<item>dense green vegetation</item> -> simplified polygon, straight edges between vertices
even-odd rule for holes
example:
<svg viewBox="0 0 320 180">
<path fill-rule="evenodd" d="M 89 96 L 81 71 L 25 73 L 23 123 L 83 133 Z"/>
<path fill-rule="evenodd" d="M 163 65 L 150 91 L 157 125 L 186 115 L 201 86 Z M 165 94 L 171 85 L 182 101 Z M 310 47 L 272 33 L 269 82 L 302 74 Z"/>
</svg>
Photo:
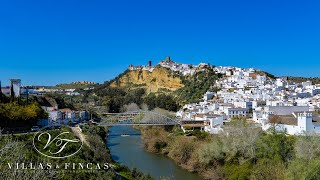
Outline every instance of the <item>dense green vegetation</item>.
<svg viewBox="0 0 320 180">
<path fill-rule="evenodd" d="M 160 108 L 170 111 L 177 111 L 179 107 L 175 100 L 173 96 L 164 94 L 159 94 L 157 97 L 154 93 L 150 93 L 149 95 L 144 98 L 144 101 L 147 105 L 150 111 L 157 107 Z"/>
<path fill-rule="evenodd" d="M 131 89 L 115 88 L 108 86 L 107 86 L 97 88 L 93 91 L 99 98 L 96 105 L 101 105 L 107 107 L 108 111 L 113 113 L 126 111 L 125 107 L 133 103 L 137 105 L 137 108 L 143 109 L 147 107 L 150 111 L 156 107 L 160 107 L 167 110 L 174 111 L 178 110 L 178 106 L 173 96 L 162 94 L 157 95 L 153 94 L 146 95 L 146 92 L 144 88 Z"/>
<path fill-rule="evenodd" d="M 47 118 L 47 113 L 36 103 L 29 104 L 24 106 L 22 106 L 15 102 L 11 103 L 0 104 L 0 127 L 11 127 L 28 126 L 36 124 L 37 120 Z"/>
<path fill-rule="evenodd" d="M 132 103 L 134 103 L 140 106 L 141 106 L 143 102 L 143 98 L 142 98 L 145 93 L 145 89 L 135 89 L 130 91 L 126 91 L 120 88 L 117 88 L 107 87 L 105 88 L 100 88 L 95 90 L 95 94 L 97 94 L 100 98 L 98 102 L 97 101 L 98 105 L 102 105 L 107 107 L 109 111 L 114 113 L 123 111 L 123 106 Z"/>
<path fill-rule="evenodd" d="M 29 127 L 36 124 L 37 120 L 47 118 L 47 114 L 36 101 L 31 100 L 27 101 L 26 99 L 21 99 L 14 101 L 10 100 L 10 98 L 0 93 L 0 127 L 20 127 L 24 126 Z"/>
<path fill-rule="evenodd" d="M 192 76 L 181 76 L 182 81 L 184 85 L 185 86 L 181 88 L 176 91 L 175 94 L 177 97 L 177 101 L 181 104 L 199 101 L 207 91 L 212 91 L 216 92 L 218 89 L 214 87 L 215 81 L 222 77 L 222 74 L 216 74 L 211 67 L 205 71 L 201 71 L 197 72 Z"/>
<path fill-rule="evenodd" d="M 165 130 L 159 127 L 148 127 L 142 129 L 143 140 L 147 149 L 152 152 L 166 154 L 173 159 L 184 168 L 200 174 L 207 179 L 289 179 L 320 179 L 320 145 L 319 143 L 320 137 L 316 136 L 289 136 L 282 132 L 276 132 L 272 130 L 268 132 L 264 132 L 257 128 L 254 128 L 245 122 L 239 120 L 226 125 L 224 133 L 217 135 L 207 135 L 200 132 L 194 132 L 194 136 L 187 136 L 178 129 Z"/>
</svg>

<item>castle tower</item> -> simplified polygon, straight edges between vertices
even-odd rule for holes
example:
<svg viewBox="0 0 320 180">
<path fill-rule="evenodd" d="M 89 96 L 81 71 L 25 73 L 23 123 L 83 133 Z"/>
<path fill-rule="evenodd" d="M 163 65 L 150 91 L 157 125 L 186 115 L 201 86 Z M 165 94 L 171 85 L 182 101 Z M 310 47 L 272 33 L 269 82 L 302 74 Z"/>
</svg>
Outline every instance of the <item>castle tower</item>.
<svg viewBox="0 0 320 180">
<path fill-rule="evenodd" d="M 20 97 L 21 91 L 21 80 L 19 79 L 10 79 L 11 83 L 11 91 L 9 92 L 14 93 L 15 98 L 16 97 Z M 10 95 L 13 96 L 13 94 Z"/>
<path fill-rule="evenodd" d="M 152 65 L 152 61 L 150 59 L 148 62 L 148 66 L 151 67 Z"/>
<path fill-rule="evenodd" d="M 129 70 L 133 70 L 133 65 L 131 63 L 128 68 Z"/>
</svg>

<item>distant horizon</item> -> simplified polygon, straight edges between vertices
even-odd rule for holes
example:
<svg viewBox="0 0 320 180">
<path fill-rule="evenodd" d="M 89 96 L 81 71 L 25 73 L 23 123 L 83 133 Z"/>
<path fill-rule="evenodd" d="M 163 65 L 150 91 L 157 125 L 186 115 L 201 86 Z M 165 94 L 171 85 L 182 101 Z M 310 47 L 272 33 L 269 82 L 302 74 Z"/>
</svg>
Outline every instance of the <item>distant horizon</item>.
<svg viewBox="0 0 320 180">
<path fill-rule="evenodd" d="M 23 78 L 19 78 L 15 77 L 16 78 L 10 78 L 6 80 L 1 79 L 1 76 L 0 78 L 0 82 L 1 80 L 2 87 L 11 85 L 10 84 L 10 79 L 21 79 L 22 83 L 21 81 L 22 86 L 55 86 L 61 84 L 67 84 L 80 81 L 86 81 L 93 82 L 97 83 L 102 84 L 107 81 L 109 81 L 113 79 L 119 75 L 121 73 L 128 69 L 129 64 L 130 65 L 129 63 L 126 67 L 124 64 L 125 68 L 124 70 L 114 75 L 114 77 L 112 77 L 103 81 L 95 81 L 83 79 L 73 80 L 75 81 L 70 81 L 66 82 L 62 81 L 60 83 L 54 84 L 32 84 L 24 83 L 24 82 Z M 252 68 L 266 72 L 271 74 L 275 76 L 276 77 L 294 77 L 313 78 L 320 78 L 319 76 L 306 76 L 300 75 L 302 76 L 288 75 L 280 75 L 272 73 L 264 69 L 259 68 L 255 67 L 243 67 L 231 65 L 220 65 L 209 63 L 211 62 L 200 61 L 197 63 L 186 63 L 179 61 L 175 61 L 174 59 L 170 59 L 173 61 L 177 63 L 186 64 L 199 65 L 197 64 L 204 63 L 212 65 L 210 66 L 214 66 L 218 67 L 221 66 L 228 67 L 247 68 Z M 146 65 L 149 60 L 147 60 L 146 63 L 142 64 L 131 64 L 135 66 Z M 157 64 L 162 60 L 159 60 L 155 63 Z M 151 60 L 154 67 L 154 61 Z M 161 59 L 164 60 L 165 58 Z"/>
<path fill-rule="evenodd" d="M 217 0 L 173 0 L 152 1 L 138 0 L 134 1 L 128 0 L 117 1 L 103 0 L 81 1 L 74 0 L 64 1 L 60 0 L 50 1 L 33 0 L 29 1 L 11 0 L 2 2 L 0 9 L 0 78 L 5 85 L 10 78 L 21 78 L 23 84 L 36 84 L 53 85 L 81 80 L 87 80 L 101 83 L 113 78 L 126 69 L 129 64 L 145 64 L 148 60 L 157 61 L 170 55 L 174 61 L 189 64 L 195 64 L 201 61 L 223 66 L 252 67 L 266 71 L 277 76 L 287 76 L 320 77 L 320 20 L 320 1 L 312 1 L 272 0 L 266 1 L 246 0 L 242 1 L 234 0 L 223 1 Z"/>
</svg>

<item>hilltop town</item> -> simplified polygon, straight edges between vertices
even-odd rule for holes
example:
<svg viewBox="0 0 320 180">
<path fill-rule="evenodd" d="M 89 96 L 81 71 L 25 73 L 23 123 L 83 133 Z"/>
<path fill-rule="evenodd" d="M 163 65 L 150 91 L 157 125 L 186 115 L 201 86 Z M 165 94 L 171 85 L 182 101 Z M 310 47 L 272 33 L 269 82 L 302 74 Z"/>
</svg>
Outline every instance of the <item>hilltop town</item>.
<svg viewBox="0 0 320 180">
<path fill-rule="evenodd" d="M 273 76 L 258 69 L 220 66 L 216 67 L 202 62 L 198 65 L 182 64 L 174 62 L 169 56 L 157 65 L 171 70 L 185 76 L 189 75 L 192 76 L 198 71 L 202 71 L 208 68 L 212 68 L 215 73 L 224 75 L 211 85 L 220 90 L 216 92 L 207 91 L 203 96 L 203 100 L 197 103 L 185 104 L 176 114 L 182 121 L 182 127 L 184 131 L 199 129 L 209 132 L 213 134 L 223 131 L 224 123 L 236 118 L 244 118 L 248 121 L 256 124 L 266 130 L 275 125 L 277 130 L 286 131 L 288 134 L 295 135 L 306 133 L 320 133 L 320 84 L 314 84 L 310 81 L 301 82 L 297 83 L 289 80 L 285 77 L 276 78 Z M 130 65 L 128 70 L 133 71 L 143 70 L 152 72 L 155 69 L 150 60 L 147 66 L 136 66 Z"/>
<path fill-rule="evenodd" d="M 261 72 L 253 68 L 246 69 L 234 67 L 216 67 L 214 71 L 226 75 L 222 78 L 217 80 L 215 84 L 220 90 L 216 92 L 207 92 L 203 95 L 203 99 L 200 103 L 186 104 L 175 114 L 185 121 L 185 126 L 189 127 L 198 128 L 214 134 L 223 131 L 223 124 L 235 118 L 243 118 L 262 127 L 263 130 L 267 130 L 274 125 L 277 130 L 285 132 L 292 135 L 297 135 L 307 133 L 320 133 L 320 84 L 313 84 L 309 81 L 298 83 L 289 81 L 285 78 L 272 78 Z"/>
<path fill-rule="evenodd" d="M 172 61 L 170 56 L 167 56 L 165 60 L 161 60 L 158 65 L 159 66 L 170 69 L 171 70 L 175 72 L 178 72 L 185 76 L 188 75 L 193 75 L 196 71 L 198 68 L 203 69 L 203 68 L 208 66 L 208 64 L 204 63 L 200 63 L 199 65 L 185 64 L 177 63 L 173 61 Z M 153 66 L 152 65 L 152 61 L 148 61 L 148 65 L 133 66 L 132 64 L 127 68 L 132 71 L 139 70 L 145 70 L 151 72 L 153 71 L 155 67 Z"/>
</svg>

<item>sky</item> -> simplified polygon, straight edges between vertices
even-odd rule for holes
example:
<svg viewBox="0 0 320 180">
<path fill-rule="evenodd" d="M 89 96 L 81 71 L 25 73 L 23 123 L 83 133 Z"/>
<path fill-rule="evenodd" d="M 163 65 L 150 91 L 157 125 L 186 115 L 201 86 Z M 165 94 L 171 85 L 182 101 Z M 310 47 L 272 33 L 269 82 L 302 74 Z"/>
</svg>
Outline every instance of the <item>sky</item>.
<svg viewBox="0 0 320 180">
<path fill-rule="evenodd" d="M 152 60 L 154 64 L 168 56 L 173 60 L 180 63 L 197 64 L 203 62 L 219 66 L 253 67 L 267 71 L 278 76 L 289 76 L 320 77 L 320 1 L 272 0 L 170 0 L 68 0 L 0 0 L 0 79 L 3 84 L 8 84 L 10 78 L 21 78 L 24 85 L 52 85 L 84 80 L 102 83 L 113 78 L 126 69 L 129 64 L 139 65 L 147 64 L 148 60 Z"/>
</svg>

